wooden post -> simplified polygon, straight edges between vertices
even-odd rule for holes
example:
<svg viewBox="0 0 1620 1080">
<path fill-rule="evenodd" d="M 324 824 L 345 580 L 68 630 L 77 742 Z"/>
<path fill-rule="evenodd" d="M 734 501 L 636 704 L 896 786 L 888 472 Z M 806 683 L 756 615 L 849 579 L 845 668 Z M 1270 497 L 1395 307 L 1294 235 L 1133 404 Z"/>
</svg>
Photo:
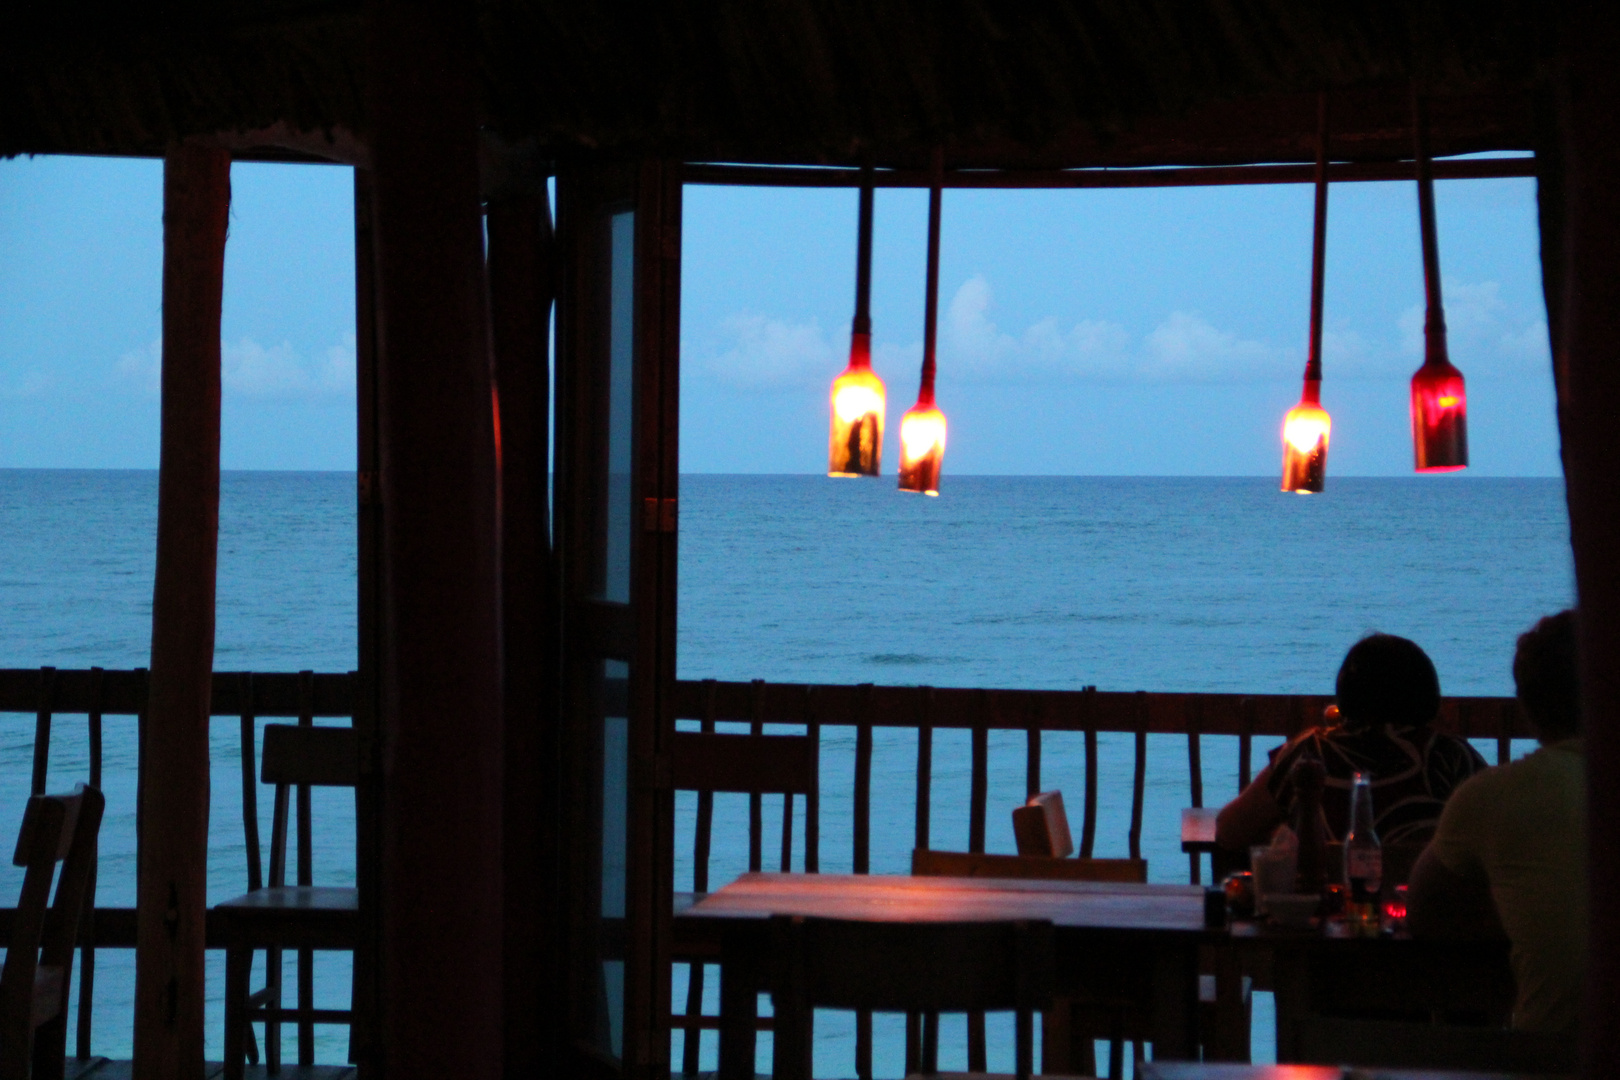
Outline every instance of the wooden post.
<svg viewBox="0 0 1620 1080">
<path fill-rule="evenodd" d="M 509 1076 L 531 1077 L 558 1056 L 551 1019 L 561 1016 L 559 966 L 545 948 L 547 928 L 555 927 L 563 909 L 554 884 L 556 804 L 557 606 L 548 518 L 549 384 L 549 317 L 553 292 L 551 222 L 543 176 L 490 192 L 487 215 L 491 334 L 499 403 L 501 470 L 503 705 L 505 732 L 505 986 L 506 1068 Z"/>
<path fill-rule="evenodd" d="M 478 84 L 474 65 L 475 9 L 450 3 L 378 2 L 369 5 L 369 64 L 380 347 L 377 370 L 381 508 L 382 624 L 379 733 L 382 741 L 379 989 L 381 1016 L 376 1054 L 389 1077 L 499 1076 L 502 1070 L 502 744 L 498 601 L 498 469 L 486 321 L 478 143 Z"/>
<path fill-rule="evenodd" d="M 1620 1062 L 1620 1026 L 1612 1022 L 1620 1007 L 1620 920 L 1613 903 L 1620 890 L 1620 789 L 1612 781 L 1620 771 L 1620 557 L 1620 478 L 1614 470 L 1614 417 L 1620 414 L 1620 365 L 1615 343 L 1620 340 L 1620 193 L 1612 184 L 1620 164 L 1620 74 L 1612 62 L 1620 43 L 1620 32 L 1596 5 L 1570 5 L 1565 30 L 1566 80 L 1561 97 L 1565 228 L 1561 298 L 1549 296 L 1550 307 L 1561 307 L 1551 324 L 1562 327 L 1563 347 L 1553 349 L 1565 366 L 1559 402 L 1580 619 L 1581 675 L 1588 776 L 1588 860 L 1591 916 L 1582 1075 L 1591 1078 L 1613 1075 Z"/>
<path fill-rule="evenodd" d="M 220 397 L 220 329 L 224 257 L 230 196 L 230 157 L 227 150 L 183 144 L 165 159 L 160 469 L 150 682 L 139 789 L 140 808 L 134 1075 L 142 1080 L 203 1080 L 204 941 L 209 800 L 209 715 L 213 660 L 219 483 Z"/>
</svg>

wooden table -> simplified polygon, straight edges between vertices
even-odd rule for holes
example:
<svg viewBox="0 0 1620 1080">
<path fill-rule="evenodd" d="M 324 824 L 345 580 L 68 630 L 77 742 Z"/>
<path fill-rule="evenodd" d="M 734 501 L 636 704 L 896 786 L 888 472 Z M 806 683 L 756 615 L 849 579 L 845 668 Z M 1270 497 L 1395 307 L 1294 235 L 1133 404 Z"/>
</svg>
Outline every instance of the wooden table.
<svg viewBox="0 0 1620 1080">
<path fill-rule="evenodd" d="M 719 1080 L 751 1080 L 754 1074 L 757 1000 L 768 946 L 767 920 L 775 914 L 878 921 L 1050 920 L 1056 929 L 1059 993 L 1102 998 L 1129 998 L 1150 1014 L 1156 1058 L 1191 1057 L 1197 1045 L 1198 946 L 1226 935 L 1204 928 L 1202 888 L 1192 886 L 909 876 L 749 873 L 676 915 L 677 934 L 718 940 L 722 968 Z"/>
<path fill-rule="evenodd" d="M 1515 1080 L 1515 1074 L 1489 1073 L 1385 1068 L 1361 1070 L 1332 1066 L 1310 1065 L 1250 1065 L 1180 1062 L 1151 1062 L 1140 1065 L 1138 1075 L 1144 1080 Z"/>
</svg>

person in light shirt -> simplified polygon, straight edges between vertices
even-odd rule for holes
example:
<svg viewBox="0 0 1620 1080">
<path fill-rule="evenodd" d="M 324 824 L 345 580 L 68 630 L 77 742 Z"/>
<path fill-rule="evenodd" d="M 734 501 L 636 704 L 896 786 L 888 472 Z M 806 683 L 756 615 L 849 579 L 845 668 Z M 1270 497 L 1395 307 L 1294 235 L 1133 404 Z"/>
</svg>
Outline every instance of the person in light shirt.
<svg viewBox="0 0 1620 1080">
<path fill-rule="evenodd" d="M 1409 887 L 1408 925 L 1415 936 L 1474 936 L 1507 934 L 1517 990 L 1512 1026 L 1530 1031 L 1573 1032 L 1579 1019 L 1587 939 L 1587 892 L 1585 850 L 1585 775 L 1577 676 L 1574 611 L 1546 617 L 1519 638 L 1513 666 L 1517 695 L 1542 746 L 1518 761 L 1482 773 L 1460 786 L 1443 809 L 1436 833 L 1416 864 Z"/>
</svg>

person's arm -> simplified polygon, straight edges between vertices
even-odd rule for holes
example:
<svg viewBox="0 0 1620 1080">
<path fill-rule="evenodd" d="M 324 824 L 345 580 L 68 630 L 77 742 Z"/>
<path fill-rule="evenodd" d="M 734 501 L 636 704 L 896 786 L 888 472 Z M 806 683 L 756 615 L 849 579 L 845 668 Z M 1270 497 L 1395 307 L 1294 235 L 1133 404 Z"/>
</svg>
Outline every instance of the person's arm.
<svg viewBox="0 0 1620 1080">
<path fill-rule="evenodd" d="M 1221 847 L 1236 851 L 1245 851 L 1249 846 L 1266 843 L 1278 825 L 1284 822 L 1284 813 L 1269 788 L 1272 767 L 1268 764 L 1237 797 L 1222 808 L 1217 817 L 1216 842 Z"/>
<path fill-rule="evenodd" d="M 1459 872 L 1448 867 L 1431 843 L 1422 853 L 1413 869 L 1408 889 L 1407 925 L 1413 935 L 1421 937 L 1501 937 L 1504 933 L 1491 893 L 1488 880 L 1482 872 Z"/>
</svg>

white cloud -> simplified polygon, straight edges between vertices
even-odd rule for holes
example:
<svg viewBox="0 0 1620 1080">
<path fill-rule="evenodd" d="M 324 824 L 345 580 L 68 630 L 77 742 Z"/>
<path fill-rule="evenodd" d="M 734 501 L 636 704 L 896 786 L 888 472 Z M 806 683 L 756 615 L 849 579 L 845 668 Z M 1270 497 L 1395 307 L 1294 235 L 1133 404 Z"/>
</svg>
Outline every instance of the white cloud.
<svg viewBox="0 0 1620 1080">
<path fill-rule="evenodd" d="M 1066 378 L 1108 382 L 1247 381 L 1286 376 L 1292 362 L 1288 354 L 1265 343 L 1248 340 L 1216 327 L 1196 313 L 1176 311 L 1137 344 L 1122 324 L 1106 321 L 1081 320 L 1064 331 L 1055 317 L 1044 318 L 1017 336 L 1001 332 L 989 315 L 993 300 L 990 286 L 982 276 L 973 276 L 958 289 L 941 323 L 941 363 L 949 365 L 954 375 L 967 378 L 1028 379 Z"/>
<path fill-rule="evenodd" d="M 702 362 L 702 366 L 717 379 L 748 389 L 782 388 L 829 380 L 844 364 L 828 343 L 818 323 L 791 323 L 754 314 L 738 314 L 723 321 L 721 331 L 733 342 L 730 348 Z"/>
<path fill-rule="evenodd" d="M 1516 312 L 1501 298 L 1498 282 L 1448 285 L 1443 297 L 1449 355 L 1466 375 L 1477 368 L 1482 374 L 1514 375 L 1547 373 L 1551 359 L 1545 319 Z M 1424 346 L 1425 305 L 1410 306 L 1398 320 L 1403 352 L 1409 357 L 1422 358 Z"/>
<path fill-rule="evenodd" d="M 161 378 L 161 339 L 157 339 L 145 347 L 125 353 L 118 361 L 116 367 L 116 377 L 119 382 L 129 384 L 151 396 L 160 394 Z"/>
<path fill-rule="evenodd" d="M 344 341 L 327 349 L 324 358 L 307 363 L 287 341 L 267 348 L 249 338 L 221 345 L 222 391 L 227 398 L 250 398 L 270 400 L 352 398 L 355 393 L 355 337 L 347 334 Z M 117 378 L 155 396 L 161 389 L 161 339 L 144 348 L 126 353 L 116 365 Z"/>
<path fill-rule="evenodd" d="M 1299 363 L 1293 355 L 1263 342 L 1243 339 L 1232 333 L 1220 330 L 1197 314 L 1177 311 L 1145 338 L 1144 361 L 1138 365 L 1139 374 L 1150 380 L 1185 382 L 1242 382 L 1286 378 Z"/>
<path fill-rule="evenodd" d="M 56 380 L 48 373 L 35 370 L 24 372 L 12 385 L 0 385 L 0 400 L 17 400 L 31 398 L 40 396 L 53 385 Z"/>
</svg>

